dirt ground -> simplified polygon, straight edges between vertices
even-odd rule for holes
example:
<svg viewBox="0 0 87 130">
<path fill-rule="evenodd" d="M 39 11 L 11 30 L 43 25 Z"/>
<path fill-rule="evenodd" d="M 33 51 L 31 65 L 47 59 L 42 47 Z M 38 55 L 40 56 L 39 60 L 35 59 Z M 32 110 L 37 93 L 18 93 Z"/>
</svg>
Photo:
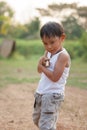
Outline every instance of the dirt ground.
<svg viewBox="0 0 87 130">
<path fill-rule="evenodd" d="M 33 123 L 32 118 L 33 105 L 34 99 L 33 95 L 36 87 L 37 87 L 37 84 L 33 83 L 35 84 L 24 84 L 10 85 L 6 87 L 1 88 L 0 91 L 0 130 L 38 130 Z M 66 87 L 66 93 L 65 100 L 62 104 L 62 106 L 60 110 L 59 120 L 57 126 L 57 130 L 87 130 L 87 90 L 83 90 L 78 88 L 72 87 Z"/>
</svg>

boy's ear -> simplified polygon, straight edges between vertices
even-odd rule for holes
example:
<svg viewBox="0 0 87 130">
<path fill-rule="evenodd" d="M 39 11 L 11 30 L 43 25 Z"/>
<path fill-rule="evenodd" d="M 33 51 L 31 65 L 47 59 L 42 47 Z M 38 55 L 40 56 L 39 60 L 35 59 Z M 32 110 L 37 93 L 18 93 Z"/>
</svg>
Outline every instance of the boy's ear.
<svg viewBox="0 0 87 130">
<path fill-rule="evenodd" d="M 67 37 L 66 36 L 64 32 L 61 36 L 61 40 L 63 40 Z"/>
<path fill-rule="evenodd" d="M 66 37 L 66 36 L 64 32 L 61 36 L 61 40 L 64 41 Z"/>
</svg>

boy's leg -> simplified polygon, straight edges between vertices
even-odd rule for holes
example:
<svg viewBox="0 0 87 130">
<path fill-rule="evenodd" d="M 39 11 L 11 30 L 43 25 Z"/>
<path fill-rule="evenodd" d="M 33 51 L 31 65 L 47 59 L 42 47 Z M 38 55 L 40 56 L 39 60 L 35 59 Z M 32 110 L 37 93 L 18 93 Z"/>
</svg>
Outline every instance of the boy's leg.
<svg viewBox="0 0 87 130">
<path fill-rule="evenodd" d="M 39 122 L 39 126 L 40 130 L 56 130 L 56 125 L 57 121 L 58 113 L 60 106 L 62 100 L 60 100 L 64 98 L 57 94 L 45 94 L 47 95 L 43 95 L 42 98 L 42 99 L 41 114 Z"/>
<path fill-rule="evenodd" d="M 34 109 L 33 113 L 32 117 L 33 115 L 33 120 L 34 124 L 38 127 L 39 117 L 40 119 L 41 107 L 41 96 L 36 93 L 35 96 Z"/>
</svg>

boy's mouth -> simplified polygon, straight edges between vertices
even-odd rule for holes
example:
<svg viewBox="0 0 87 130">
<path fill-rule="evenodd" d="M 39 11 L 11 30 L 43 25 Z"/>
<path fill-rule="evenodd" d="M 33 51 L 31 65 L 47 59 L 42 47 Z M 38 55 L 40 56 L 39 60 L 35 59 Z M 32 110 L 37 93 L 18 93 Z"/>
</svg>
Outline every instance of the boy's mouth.
<svg viewBox="0 0 87 130">
<path fill-rule="evenodd" d="M 55 51 L 53 50 L 49 50 L 50 53 L 53 53 Z"/>
</svg>

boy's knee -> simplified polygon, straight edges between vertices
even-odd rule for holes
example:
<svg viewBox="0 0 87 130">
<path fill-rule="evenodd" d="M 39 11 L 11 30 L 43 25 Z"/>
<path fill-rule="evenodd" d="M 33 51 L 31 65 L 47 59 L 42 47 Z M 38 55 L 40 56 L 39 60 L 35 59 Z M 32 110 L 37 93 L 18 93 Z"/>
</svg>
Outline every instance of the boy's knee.
<svg viewBox="0 0 87 130">
<path fill-rule="evenodd" d="M 46 119 L 42 120 L 44 119 L 40 120 L 38 126 L 40 130 L 56 130 L 56 127 L 54 121 L 52 122 L 53 121 L 48 119 L 47 121 L 47 119 L 45 120 Z"/>
</svg>

